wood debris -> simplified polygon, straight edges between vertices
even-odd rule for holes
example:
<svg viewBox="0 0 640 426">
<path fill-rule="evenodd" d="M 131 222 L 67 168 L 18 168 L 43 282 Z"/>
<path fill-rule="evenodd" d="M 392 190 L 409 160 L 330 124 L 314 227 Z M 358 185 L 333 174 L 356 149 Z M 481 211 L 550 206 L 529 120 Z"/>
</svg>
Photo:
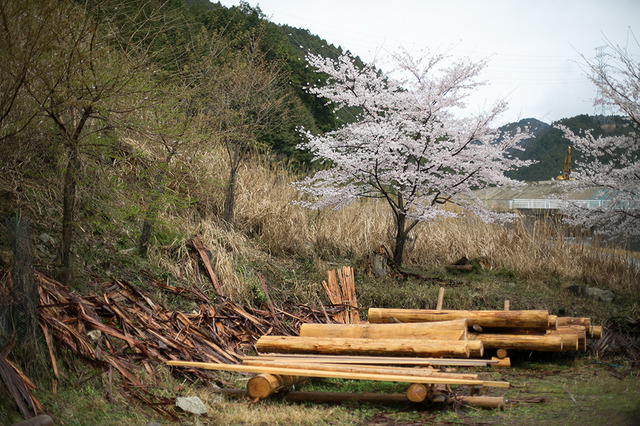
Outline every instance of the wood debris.
<svg viewBox="0 0 640 426">
<path fill-rule="evenodd" d="M 27 418 L 34 416 L 43 411 L 43 407 L 33 394 L 36 387 L 24 374 L 17 366 L 7 359 L 9 350 L 5 348 L 0 354 L 0 379 L 13 398 L 24 417 Z"/>
<path fill-rule="evenodd" d="M 351 324 L 356 324 L 360 322 L 355 289 L 354 273 L 351 267 L 346 266 L 340 269 L 332 270 L 327 271 L 327 281 L 323 281 L 322 284 L 333 306 L 344 307 L 344 310 L 339 312 L 331 317 L 338 323 Z"/>
<path fill-rule="evenodd" d="M 178 419 L 170 408 L 173 400 L 158 397 L 147 391 L 138 374 L 143 370 L 153 379 L 160 379 L 156 366 L 171 360 L 185 360 L 221 364 L 238 364 L 245 352 L 251 350 L 260 336 L 271 333 L 286 335 L 296 334 L 300 323 L 323 321 L 324 313 L 305 305 L 289 305 L 287 315 L 293 320 L 286 323 L 275 318 L 275 306 L 271 304 L 269 311 L 242 306 L 220 297 L 218 303 L 213 303 L 202 290 L 195 286 L 184 287 L 168 285 L 156 280 L 150 280 L 148 284 L 161 290 L 178 294 L 197 303 L 198 308 L 188 313 L 168 309 L 139 287 L 122 280 L 113 280 L 105 284 L 101 294 L 81 296 L 60 283 L 36 271 L 35 277 L 39 284 L 40 297 L 39 320 L 47 343 L 56 382 L 62 378 L 58 366 L 59 347 L 64 347 L 106 372 L 119 372 L 128 395 L 146 404 L 169 418 Z M 212 382 L 224 387 L 228 384 L 210 371 L 198 369 L 180 371 L 188 381 Z"/>
</svg>

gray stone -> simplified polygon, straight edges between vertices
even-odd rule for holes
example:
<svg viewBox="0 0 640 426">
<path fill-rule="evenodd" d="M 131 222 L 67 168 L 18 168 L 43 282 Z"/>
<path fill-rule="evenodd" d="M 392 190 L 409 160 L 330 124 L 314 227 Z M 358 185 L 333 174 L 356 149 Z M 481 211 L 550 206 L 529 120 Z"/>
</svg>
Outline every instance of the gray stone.
<svg viewBox="0 0 640 426">
<path fill-rule="evenodd" d="M 55 240 L 53 237 L 46 233 L 44 233 L 40 235 L 39 238 L 43 243 L 47 244 L 47 243 L 53 246 L 57 245 L 56 244 Z"/>
<path fill-rule="evenodd" d="M 52 418 L 48 415 L 39 415 L 23 421 L 14 424 L 14 426 L 53 426 L 54 424 Z"/>
<path fill-rule="evenodd" d="M 180 397 L 176 398 L 176 406 L 186 412 L 201 415 L 207 415 L 208 413 L 207 408 L 199 397 L 195 396 L 191 397 Z"/>
<path fill-rule="evenodd" d="M 613 292 L 609 290 L 605 290 L 594 287 L 584 287 L 583 292 L 585 296 L 592 297 L 599 300 L 609 303 L 613 301 L 614 296 Z"/>
</svg>

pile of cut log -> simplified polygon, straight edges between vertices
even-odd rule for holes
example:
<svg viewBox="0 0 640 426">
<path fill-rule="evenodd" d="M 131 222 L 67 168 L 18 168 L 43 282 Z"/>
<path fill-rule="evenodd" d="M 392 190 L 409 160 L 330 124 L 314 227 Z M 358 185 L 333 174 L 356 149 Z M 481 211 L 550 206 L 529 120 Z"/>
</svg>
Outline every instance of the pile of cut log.
<svg viewBox="0 0 640 426">
<path fill-rule="evenodd" d="M 457 402 L 485 407 L 504 408 L 504 398 L 472 395 L 476 390 L 485 387 L 509 387 L 507 382 L 482 380 L 477 374 L 442 371 L 443 367 L 510 366 L 509 351 L 573 352 L 586 349 L 586 338 L 600 338 L 602 327 L 591 325 L 589 318 L 556 317 L 543 310 L 508 310 L 508 302 L 503 310 L 442 310 L 444 288 L 440 288 L 436 310 L 389 309 L 373 308 L 368 309 L 368 322 L 361 322 L 358 315 L 352 269 L 345 267 L 340 270 L 328 271 L 328 278 L 323 285 L 333 306 L 345 308 L 332 316 L 335 323 L 302 323 L 298 335 L 266 335 L 259 338 L 255 345 L 258 355 L 242 357 L 242 365 L 235 366 L 177 361 L 169 361 L 169 365 L 206 369 L 258 373 L 248 383 L 246 393 L 254 399 L 266 398 L 310 377 L 389 381 L 409 384 L 405 395 L 359 394 L 348 396 L 343 393 L 283 392 L 284 398 L 298 400 L 305 397 L 318 401 L 356 399 L 371 401 L 388 400 L 422 402 Z M 472 387 L 471 395 L 463 396 L 462 386 Z M 486 351 L 497 356 L 490 359 L 482 359 Z M 454 393 L 451 386 L 458 387 Z"/>
<path fill-rule="evenodd" d="M 599 339 L 602 334 L 602 327 L 591 324 L 590 318 L 562 317 L 551 315 L 545 310 L 477 310 L 473 311 L 463 310 L 426 310 L 370 308 L 368 312 L 369 323 L 428 323 L 436 321 L 463 319 L 468 320 L 468 332 L 463 339 L 482 342 L 484 350 L 495 350 L 499 358 L 505 358 L 507 351 L 525 351 L 566 352 L 587 351 L 587 339 Z"/>
</svg>

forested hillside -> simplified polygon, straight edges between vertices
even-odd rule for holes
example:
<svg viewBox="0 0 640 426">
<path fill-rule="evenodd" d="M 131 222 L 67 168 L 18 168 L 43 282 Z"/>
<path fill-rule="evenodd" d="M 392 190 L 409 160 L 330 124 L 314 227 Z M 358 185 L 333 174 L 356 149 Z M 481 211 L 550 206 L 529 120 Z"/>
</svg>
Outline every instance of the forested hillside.
<svg viewBox="0 0 640 426">
<path fill-rule="evenodd" d="M 506 173 L 510 177 L 523 181 L 541 181 L 550 180 L 562 174 L 563 165 L 567 148 L 571 145 L 569 140 L 565 138 L 561 130 L 553 126 L 534 119 L 525 119 L 518 122 L 503 126 L 500 130 L 508 132 L 513 130 L 517 127 L 528 127 L 533 137 L 522 141 L 521 146 L 525 151 L 514 150 L 513 155 L 526 160 L 533 160 L 538 162 L 528 167 Z M 603 135 L 618 135 L 627 133 L 630 129 L 622 117 L 604 117 L 584 115 L 580 115 L 575 117 L 562 119 L 553 124 L 560 124 L 566 126 L 574 132 L 579 133 L 590 130 L 595 137 Z M 575 148 L 572 152 L 572 164 L 581 159 L 583 155 Z"/>
</svg>

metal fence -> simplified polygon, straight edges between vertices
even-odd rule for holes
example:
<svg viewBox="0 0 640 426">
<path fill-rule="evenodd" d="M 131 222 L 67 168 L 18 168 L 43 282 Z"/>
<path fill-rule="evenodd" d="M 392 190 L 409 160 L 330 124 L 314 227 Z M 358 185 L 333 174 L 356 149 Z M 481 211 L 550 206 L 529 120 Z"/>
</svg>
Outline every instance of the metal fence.
<svg viewBox="0 0 640 426">
<path fill-rule="evenodd" d="M 564 208 L 569 205 L 573 205 L 586 208 L 597 208 L 603 206 L 604 200 L 569 200 L 571 201 L 556 199 L 510 199 L 508 202 L 508 209 L 520 209 L 543 210 L 556 210 Z"/>
</svg>

